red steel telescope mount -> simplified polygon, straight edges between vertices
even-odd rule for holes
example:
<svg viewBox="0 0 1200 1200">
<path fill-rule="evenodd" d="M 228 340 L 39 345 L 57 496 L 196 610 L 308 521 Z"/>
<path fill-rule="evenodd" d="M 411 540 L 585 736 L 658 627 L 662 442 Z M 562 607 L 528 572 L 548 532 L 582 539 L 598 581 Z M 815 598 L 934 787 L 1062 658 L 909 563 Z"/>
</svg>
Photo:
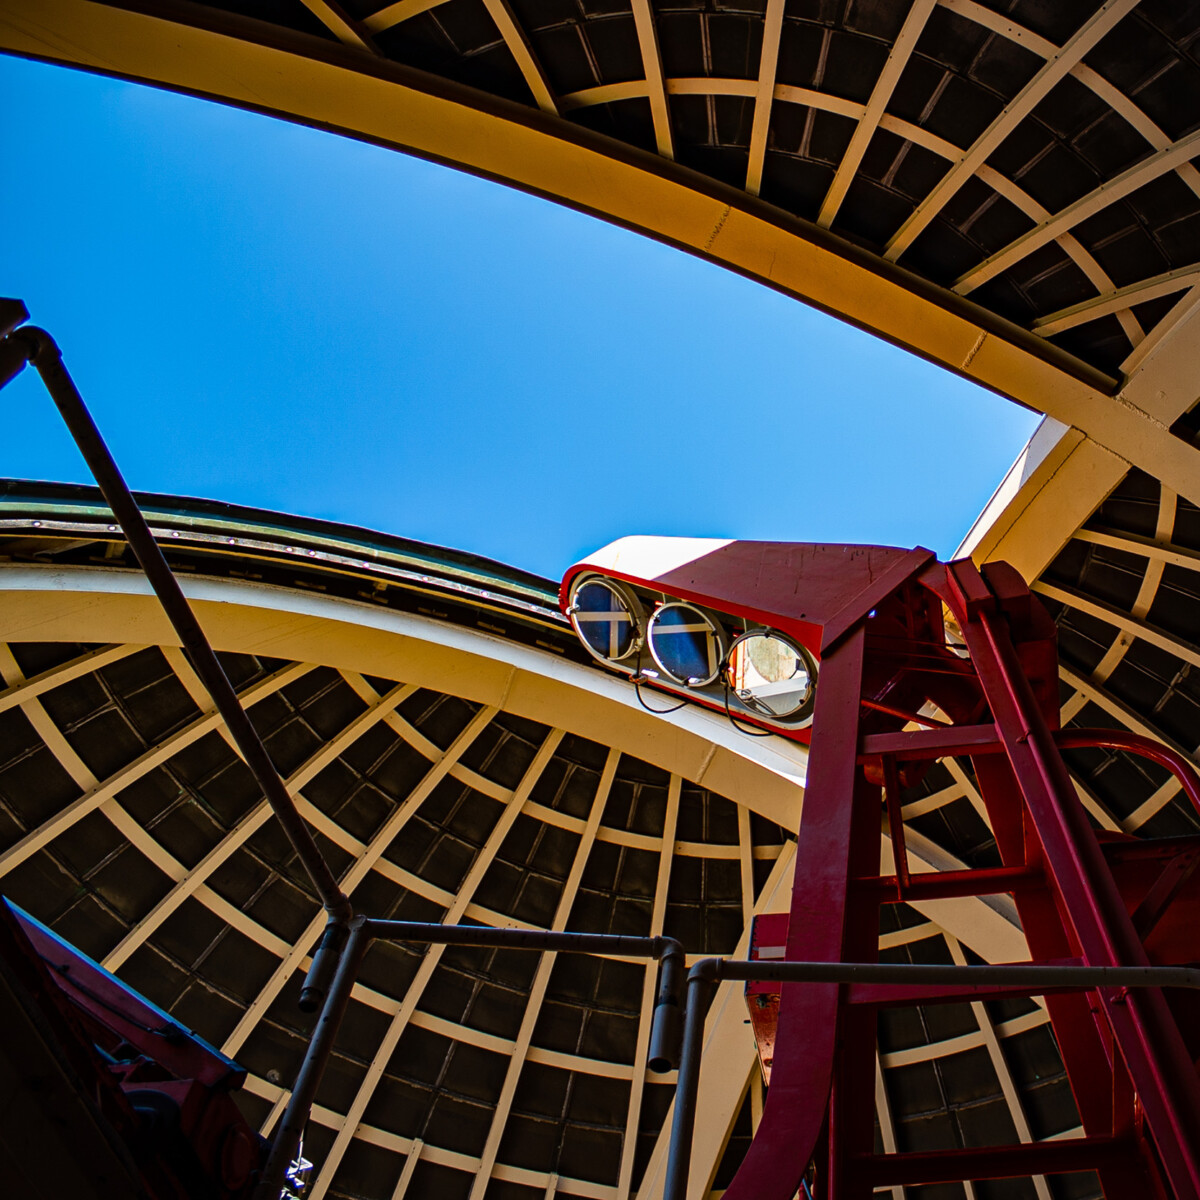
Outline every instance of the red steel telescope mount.
<svg viewBox="0 0 1200 1200">
<path fill-rule="evenodd" d="M 811 963 L 877 962 L 880 907 L 909 901 L 1012 895 L 1034 965 L 1102 967 L 1194 964 L 1200 951 L 1200 837 L 1151 842 L 1095 832 L 1060 756 L 1063 748 L 1102 746 L 1149 756 L 1175 773 L 1200 812 L 1200 781 L 1188 763 L 1154 741 L 1108 730 L 1060 730 L 1055 624 L 1022 579 L 1008 564 L 939 563 L 929 551 L 739 542 L 670 547 L 671 539 L 625 539 L 569 571 L 562 592 L 568 613 L 586 578 L 616 580 L 612 609 L 628 603 L 630 624 L 683 604 L 709 621 L 727 648 L 756 630 L 802 647 L 815 686 L 811 725 L 787 728 L 743 708 L 738 719 L 811 744 L 785 948 L 786 960 Z M 769 1092 L 758 1130 L 725 1200 L 792 1200 L 802 1185 L 828 1200 L 860 1200 L 881 1187 L 1096 1171 L 1107 1198 L 1200 1199 L 1200 996 L 1182 989 L 847 984 L 782 982 Z M 879 1007 L 1004 999 L 1036 991 L 1044 996 L 1082 1125 L 1082 1137 L 1044 1142 L 881 1154 L 874 1147 L 875 1027 Z M 910 872 L 899 797 L 937 759 L 951 755 L 970 758 L 1003 865 L 996 868 Z M 702 676 L 667 683 L 634 667 L 640 685 L 678 696 Z M 893 865 L 881 866 L 881 824 L 889 833 Z M 634 662 L 635 635 L 618 644 L 625 663 Z M 716 707 L 711 681 L 695 698 Z M 654 542 L 667 556 L 655 566 Z"/>
</svg>

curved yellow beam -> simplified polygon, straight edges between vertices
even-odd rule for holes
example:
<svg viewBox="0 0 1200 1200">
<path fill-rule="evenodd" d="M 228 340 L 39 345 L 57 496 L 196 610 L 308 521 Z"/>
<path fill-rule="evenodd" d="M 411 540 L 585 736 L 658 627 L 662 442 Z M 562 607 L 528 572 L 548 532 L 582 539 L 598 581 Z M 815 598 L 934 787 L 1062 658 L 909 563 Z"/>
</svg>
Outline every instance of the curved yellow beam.
<svg viewBox="0 0 1200 1200">
<path fill-rule="evenodd" d="M 345 672 L 377 674 L 460 697 L 596 740 L 725 795 L 748 795 L 753 810 L 788 829 L 797 828 L 802 802 L 808 749 L 782 738 L 756 739 L 739 734 L 722 716 L 691 705 L 665 716 L 645 711 L 625 681 L 545 652 L 425 617 L 273 586 L 187 577 L 180 582 L 215 649 L 223 652 L 263 654 L 293 661 L 317 663 Z M 9 565 L 0 570 L 0 642 L 49 641 L 176 646 L 178 640 L 142 575 L 128 571 Z"/>
<path fill-rule="evenodd" d="M 496 100 L 349 47 L 162 0 L 147 5 L 156 16 L 84 0 L 8 0 L 0 14 L 0 50 L 121 76 L 328 129 L 455 166 L 569 205 L 701 256 L 822 309 L 1079 430 L 1118 457 L 1151 472 L 1181 494 L 1200 503 L 1200 453 L 1169 434 L 1168 421 L 1114 394 L 1119 384 L 1025 330 L 737 189 L 729 188 L 671 162 L 581 129 L 558 117 Z"/>
</svg>

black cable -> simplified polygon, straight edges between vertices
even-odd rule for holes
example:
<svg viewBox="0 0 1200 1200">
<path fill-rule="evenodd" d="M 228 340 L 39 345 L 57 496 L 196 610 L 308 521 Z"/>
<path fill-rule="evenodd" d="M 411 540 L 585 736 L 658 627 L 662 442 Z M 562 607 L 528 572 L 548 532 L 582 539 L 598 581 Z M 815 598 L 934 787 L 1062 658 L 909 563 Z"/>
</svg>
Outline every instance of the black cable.
<svg viewBox="0 0 1200 1200">
<path fill-rule="evenodd" d="M 638 678 L 634 677 L 635 692 L 642 707 L 647 711 L 657 715 L 665 715 L 677 711 L 686 705 L 686 699 L 682 700 L 678 703 L 668 708 L 660 709 L 655 708 L 646 703 L 640 690 L 642 681 Z"/>
<path fill-rule="evenodd" d="M 761 737 L 768 737 L 773 736 L 773 731 L 758 730 L 748 726 L 740 725 L 732 713 L 730 703 L 730 689 L 727 672 L 723 665 L 722 672 L 722 677 L 724 693 L 724 707 L 726 715 L 734 729 L 746 736 Z"/>
<path fill-rule="evenodd" d="M 686 698 L 671 707 L 663 709 L 657 709 L 646 703 L 641 692 L 641 686 L 643 681 L 642 670 L 642 656 L 643 642 L 638 648 L 638 653 L 633 676 L 631 677 L 635 687 L 635 693 L 641 706 L 647 711 L 657 715 L 665 715 L 679 710 L 687 703 Z"/>
</svg>

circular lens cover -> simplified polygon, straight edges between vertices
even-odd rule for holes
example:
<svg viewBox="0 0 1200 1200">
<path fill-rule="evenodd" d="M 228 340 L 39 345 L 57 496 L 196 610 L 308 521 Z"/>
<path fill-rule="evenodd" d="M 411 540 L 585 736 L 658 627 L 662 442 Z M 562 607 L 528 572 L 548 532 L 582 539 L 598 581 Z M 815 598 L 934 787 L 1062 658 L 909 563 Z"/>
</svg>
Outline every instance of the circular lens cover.
<svg viewBox="0 0 1200 1200">
<path fill-rule="evenodd" d="M 806 717 L 811 710 L 815 694 L 815 663 L 807 650 L 778 632 L 758 630 L 745 633 L 735 640 L 730 651 L 726 676 L 732 693 L 747 711 L 768 720 L 786 720 L 790 722 Z"/>
<path fill-rule="evenodd" d="M 696 606 L 681 602 L 672 602 L 660 606 L 651 617 L 647 632 L 647 643 L 653 658 L 665 675 L 678 684 L 691 687 L 704 686 L 717 678 L 724 656 L 725 636 L 713 619 Z"/>
<path fill-rule="evenodd" d="M 633 594 L 617 582 L 592 576 L 578 585 L 572 593 L 569 614 L 573 627 L 586 648 L 595 656 L 605 662 L 618 662 L 630 656 L 640 645 L 643 620 L 641 608 Z"/>
</svg>

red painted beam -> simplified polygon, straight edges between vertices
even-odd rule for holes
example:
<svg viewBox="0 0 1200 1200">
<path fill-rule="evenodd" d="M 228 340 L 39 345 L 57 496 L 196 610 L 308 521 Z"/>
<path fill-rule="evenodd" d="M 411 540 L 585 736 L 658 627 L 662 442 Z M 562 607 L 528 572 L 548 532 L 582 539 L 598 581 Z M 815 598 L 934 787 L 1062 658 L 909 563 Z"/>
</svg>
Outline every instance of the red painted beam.
<svg viewBox="0 0 1200 1200">
<path fill-rule="evenodd" d="M 1040 869 L 1021 866 L 938 872 L 910 876 L 905 883 L 904 900 L 927 900 L 994 895 L 1012 892 L 1024 886 L 1044 884 L 1044 874 Z M 897 881 L 895 876 L 870 876 L 855 880 L 853 886 L 878 891 L 881 903 L 896 902 Z"/>
<path fill-rule="evenodd" d="M 1127 1141 L 1110 1138 L 1080 1138 L 1058 1141 L 955 1150 L 862 1157 L 855 1165 L 871 1186 L 907 1186 L 957 1181 L 1021 1177 L 1094 1170 L 1119 1156 L 1138 1153 Z"/>
<path fill-rule="evenodd" d="M 922 730 L 864 735 L 860 740 L 859 762 L 871 757 L 891 755 L 902 761 L 921 761 L 962 754 L 1000 753 L 1003 748 L 994 724 L 981 724 Z"/>
</svg>

